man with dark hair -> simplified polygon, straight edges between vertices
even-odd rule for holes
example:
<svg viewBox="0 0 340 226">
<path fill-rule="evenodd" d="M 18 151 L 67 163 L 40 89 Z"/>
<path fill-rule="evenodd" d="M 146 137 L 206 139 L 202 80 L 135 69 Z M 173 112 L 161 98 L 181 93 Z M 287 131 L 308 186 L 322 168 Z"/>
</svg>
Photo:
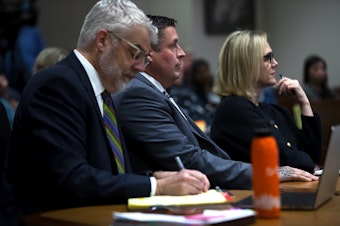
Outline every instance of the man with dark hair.
<svg viewBox="0 0 340 226">
<path fill-rule="evenodd" d="M 138 73 L 127 86 L 125 90 L 115 95 L 115 101 L 118 111 L 117 113 L 133 165 L 133 170 L 140 171 L 148 169 L 157 170 L 172 170 L 177 169 L 176 162 L 172 160 L 179 155 L 185 167 L 198 170 L 206 174 L 212 186 L 218 186 L 229 189 L 250 189 L 252 170 L 250 164 L 231 160 L 229 156 L 221 149 L 205 134 L 198 128 L 188 115 L 181 110 L 166 91 L 181 74 L 182 59 L 185 54 L 179 43 L 179 38 L 175 29 L 176 20 L 161 16 L 149 16 L 153 23 L 158 29 L 159 42 L 152 45 L 152 49 L 149 54 L 150 62 L 144 72 Z M 280 181 L 295 180 L 310 181 L 318 178 L 307 172 L 286 166 L 280 168 Z"/>
</svg>

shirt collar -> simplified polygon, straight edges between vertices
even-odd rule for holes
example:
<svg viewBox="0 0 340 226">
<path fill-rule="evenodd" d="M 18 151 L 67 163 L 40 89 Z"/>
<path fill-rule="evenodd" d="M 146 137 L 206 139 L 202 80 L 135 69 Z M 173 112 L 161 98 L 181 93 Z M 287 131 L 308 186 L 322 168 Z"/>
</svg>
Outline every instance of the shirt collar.
<svg viewBox="0 0 340 226">
<path fill-rule="evenodd" d="M 74 52 L 76 56 L 84 68 L 90 81 L 91 85 L 95 95 L 99 109 L 102 115 L 103 115 L 103 100 L 101 96 L 101 94 L 105 89 L 99 77 L 98 73 L 93 66 L 80 52 L 75 49 Z"/>
<path fill-rule="evenodd" d="M 83 66 L 87 74 L 94 92 L 96 97 L 101 94 L 104 90 L 104 88 L 97 72 L 93 66 L 80 52 L 75 49 L 74 52 L 77 57 Z"/>
<path fill-rule="evenodd" d="M 164 91 L 166 91 L 164 87 L 161 85 L 162 84 L 150 75 L 144 72 L 140 72 L 140 74 L 141 74 L 147 79 L 162 93 L 164 93 Z"/>
</svg>

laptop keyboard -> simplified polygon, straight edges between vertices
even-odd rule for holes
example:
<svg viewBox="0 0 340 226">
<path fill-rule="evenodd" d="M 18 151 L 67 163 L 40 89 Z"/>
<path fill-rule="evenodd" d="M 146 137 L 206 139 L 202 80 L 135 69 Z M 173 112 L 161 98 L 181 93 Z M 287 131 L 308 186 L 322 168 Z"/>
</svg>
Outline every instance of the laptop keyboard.
<svg viewBox="0 0 340 226">
<path fill-rule="evenodd" d="M 308 209 L 313 208 L 314 202 L 316 197 L 316 193 L 304 192 L 282 192 L 281 195 L 281 208 L 284 209 L 292 209 L 297 208 Z"/>
<path fill-rule="evenodd" d="M 281 198 L 281 209 L 312 209 L 313 207 L 316 196 L 316 193 L 304 192 L 283 192 L 280 194 Z M 252 203 L 252 196 L 250 196 L 236 203 L 236 207 L 237 206 L 241 208 L 253 208 Z"/>
</svg>

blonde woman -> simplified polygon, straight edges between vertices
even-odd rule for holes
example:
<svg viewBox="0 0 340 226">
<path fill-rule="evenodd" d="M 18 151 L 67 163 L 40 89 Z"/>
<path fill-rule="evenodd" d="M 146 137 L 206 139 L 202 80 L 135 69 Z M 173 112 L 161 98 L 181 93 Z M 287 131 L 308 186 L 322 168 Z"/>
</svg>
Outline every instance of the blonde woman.
<svg viewBox="0 0 340 226">
<path fill-rule="evenodd" d="M 251 162 L 249 153 L 251 141 L 253 136 L 253 128 L 259 120 L 271 127 L 271 131 L 277 141 L 279 149 L 280 165 L 287 165 L 308 171 L 313 172 L 315 165 L 321 159 L 321 127 L 319 117 L 313 113 L 310 103 L 305 93 L 297 80 L 291 79 L 287 77 L 279 77 L 276 70 L 278 63 L 268 42 L 266 33 L 255 31 L 244 30 L 232 32 L 226 39 L 219 54 L 219 69 L 214 91 L 222 97 L 221 101 L 215 113 L 211 129 L 211 138 L 223 149 L 228 152 L 232 159 L 247 162 Z M 260 95 L 264 88 L 277 85 L 279 95 L 287 95 L 294 99 L 299 105 L 301 109 L 302 125 L 302 130 L 297 127 L 293 117 L 289 114 L 287 110 L 279 106 L 259 102 Z"/>
</svg>

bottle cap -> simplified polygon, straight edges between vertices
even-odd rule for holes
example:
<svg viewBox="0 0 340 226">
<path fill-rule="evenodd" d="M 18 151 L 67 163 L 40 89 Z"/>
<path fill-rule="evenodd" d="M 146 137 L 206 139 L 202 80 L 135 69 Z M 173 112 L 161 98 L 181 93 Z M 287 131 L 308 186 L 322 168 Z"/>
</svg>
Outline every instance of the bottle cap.
<svg viewBox="0 0 340 226">
<path fill-rule="evenodd" d="M 254 124 L 254 129 L 253 127 L 254 135 L 257 136 L 267 136 L 271 135 L 271 130 L 268 124 L 265 120 L 256 120 Z"/>
</svg>

